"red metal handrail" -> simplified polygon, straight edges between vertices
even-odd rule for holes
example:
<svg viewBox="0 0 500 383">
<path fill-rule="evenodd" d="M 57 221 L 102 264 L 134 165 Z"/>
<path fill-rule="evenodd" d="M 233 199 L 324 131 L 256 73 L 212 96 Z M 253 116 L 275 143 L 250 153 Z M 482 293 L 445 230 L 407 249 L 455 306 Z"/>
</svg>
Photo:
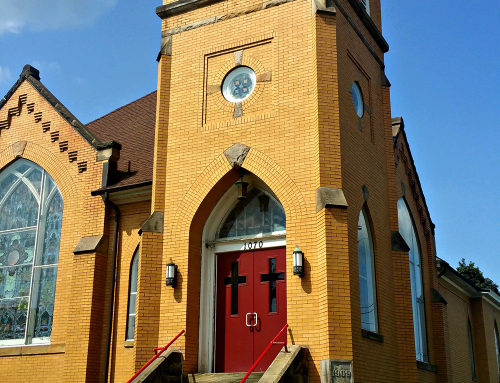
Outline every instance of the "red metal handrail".
<svg viewBox="0 0 500 383">
<path fill-rule="evenodd" d="M 155 353 L 155 355 L 126 383 L 130 383 L 145 369 L 159 356 L 172 344 L 186 331 L 182 330 L 179 334 L 172 339 L 167 345 L 161 348 L 156 348 L 154 349 Z M 161 350 L 158 353 L 157 350 Z"/>
<path fill-rule="evenodd" d="M 240 383 L 244 383 L 249 376 L 253 371 L 260 361 L 271 347 L 271 346 L 275 344 L 278 345 L 284 345 L 285 349 L 285 352 L 288 353 L 287 343 L 286 339 L 284 342 L 276 342 L 276 340 L 289 326 L 290 325 L 286 324 L 269 344 L 260 356 L 247 373 L 240 382 Z"/>
</svg>

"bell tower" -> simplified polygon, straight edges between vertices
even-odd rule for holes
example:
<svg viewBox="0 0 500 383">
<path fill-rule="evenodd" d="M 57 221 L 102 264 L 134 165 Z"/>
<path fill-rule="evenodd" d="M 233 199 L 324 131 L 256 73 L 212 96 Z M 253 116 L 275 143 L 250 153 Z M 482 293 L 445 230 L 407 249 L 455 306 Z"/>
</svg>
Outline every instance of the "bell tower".
<svg viewBox="0 0 500 383">
<path fill-rule="evenodd" d="M 158 263 L 160 274 L 172 256 L 178 268 L 178 280 L 176 289 L 150 290 L 144 283 L 145 303 L 159 308 L 147 319 L 153 327 L 137 329 L 137 337 L 145 340 L 136 351 L 136 366 L 146 361 L 150 348 L 169 339 L 181 329 L 186 329 L 186 337 L 179 341 L 185 357 L 185 373 L 213 372 L 215 353 L 207 358 L 199 340 L 214 337 L 215 323 L 209 330 L 199 320 L 218 313 L 200 313 L 207 305 L 199 299 L 210 299 L 200 291 L 202 268 L 203 248 L 211 245 L 202 241 L 202 231 L 209 215 L 231 185 L 244 173 L 263 183 L 282 205 L 286 215 L 285 277 L 288 342 L 308 348 L 307 368 L 311 382 L 327 381 L 334 371 L 344 371 L 342 376 L 358 376 L 361 381 L 375 381 L 372 370 L 390 360 L 399 362 L 379 381 L 397 381 L 404 370 L 406 383 L 416 378 L 412 339 L 398 334 L 411 333 L 411 307 L 396 293 L 393 277 L 409 279 L 408 270 L 395 268 L 393 260 L 398 257 L 391 248 L 391 231 L 397 231 L 396 195 L 394 181 L 389 82 L 384 71 L 384 54 L 389 47 L 381 33 L 380 0 L 179 0 L 166 2 L 155 11 L 162 20 L 161 50 L 158 55 L 159 71 L 152 212 L 164 218 L 161 231 L 143 234 L 141 254 L 146 254 L 144 265 Z M 378 327 L 375 332 L 362 331 L 358 258 L 358 219 L 361 209 L 370 213 L 378 271 L 378 292 L 386 301 L 379 303 Z M 293 276 L 293 252 L 297 245 L 304 253 L 304 277 Z M 138 277 L 153 272 L 145 266 Z M 157 338 L 147 336 L 149 332 L 158 333 Z"/>
</svg>

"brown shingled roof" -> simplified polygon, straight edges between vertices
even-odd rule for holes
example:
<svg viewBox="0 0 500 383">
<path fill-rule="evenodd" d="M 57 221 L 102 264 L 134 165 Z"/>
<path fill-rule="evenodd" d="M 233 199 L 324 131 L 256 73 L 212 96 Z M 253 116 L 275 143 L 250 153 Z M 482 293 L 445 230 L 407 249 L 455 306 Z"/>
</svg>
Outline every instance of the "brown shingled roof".
<svg viewBox="0 0 500 383">
<path fill-rule="evenodd" d="M 155 127 L 156 113 L 156 91 L 151 93 L 87 124 L 87 128 L 101 140 L 106 141 L 111 140 L 118 141 L 122 146 L 120 153 L 120 160 L 118 161 L 119 181 L 110 187 L 123 187 L 152 181 Z M 128 171 L 128 166 L 129 160 L 131 164 L 130 174 Z"/>
</svg>

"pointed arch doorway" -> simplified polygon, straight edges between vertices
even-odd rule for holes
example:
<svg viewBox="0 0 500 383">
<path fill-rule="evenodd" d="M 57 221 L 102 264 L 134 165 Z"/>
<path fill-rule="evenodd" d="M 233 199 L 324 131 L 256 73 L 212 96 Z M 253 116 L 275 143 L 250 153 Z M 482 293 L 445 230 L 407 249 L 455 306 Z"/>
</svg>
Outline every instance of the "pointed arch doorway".
<svg viewBox="0 0 500 383">
<path fill-rule="evenodd" d="M 236 200 L 236 187 L 231 187 L 219 201 L 208 218 L 203 231 L 201 288 L 200 299 L 199 354 L 198 372 L 246 372 L 253 364 L 272 339 L 286 323 L 286 226 L 285 212 L 279 201 L 264 183 L 255 177 L 245 176 L 250 183 L 246 199 L 241 201 Z M 275 346 L 257 366 L 256 371 L 265 371 L 279 351 L 280 347 Z"/>
</svg>

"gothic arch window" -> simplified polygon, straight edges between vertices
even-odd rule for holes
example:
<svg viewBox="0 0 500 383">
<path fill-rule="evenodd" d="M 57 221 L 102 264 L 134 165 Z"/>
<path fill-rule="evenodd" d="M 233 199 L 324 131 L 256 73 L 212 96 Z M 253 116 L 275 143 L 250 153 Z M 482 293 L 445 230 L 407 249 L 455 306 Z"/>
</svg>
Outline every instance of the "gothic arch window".
<svg viewBox="0 0 500 383">
<path fill-rule="evenodd" d="M 218 239 L 229 239 L 251 237 L 262 235 L 272 235 L 285 233 L 286 227 L 286 216 L 283 208 L 276 198 L 269 193 L 255 187 L 249 191 L 246 199 L 237 202 L 229 213 L 225 218 L 219 230 Z"/>
<path fill-rule="evenodd" d="M 136 309 L 137 286 L 138 274 L 139 250 L 138 247 L 133 256 L 130 269 L 129 286 L 129 292 L 127 324 L 126 340 L 134 340 Z"/>
<path fill-rule="evenodd" d="M 494 329 L 495 343 L 495 347 L 497 359 L 497 367 L 499 382 L 500 380 L 500 341 L 497 324 L 495 320 L 494 325 Z"/>
<path fill-rule="evenodd" d="M 374 332 L 378 331 L 376 292 L 374 253 L 371 231 L 366 211 L 364 208 L 360 212 L 358 222 L 358 258 L 359 272 L 360 294 L 361 318 L 362 329 Z"/>
<path fill-rule="evenodd" d="M 46 343 L 50 341 L 52 327 L 57 270 L 63 210 L 63 200 L 58 187 L 46 171 L 34 163 L 21 158 L 10 165 L 0 173 L 0 346 L 20 344 Z"/>
<path fill-rule="evenodd" d="M 471 371 L 472 379 L 476 380 L 477 379 L 475 363 L 474 350 L 473 346 L 472 327 L 470 321 L 470 319 L 468 319 L 467 324 L 468 332 L 469 352 L 471 367 Z"/>
<path fill-rule="evenodd" d="M 417 238 L 415 226 L 412 219 L 406 203 L 402 197 L 397 201 L 399 232 L 405 241 L 410 248 L 409 255 L 409 260 L 411 287 L 414 329 L 416 356 L 418 361 L 428 362 L 425 314 L 425 310 L 424 297 L 422 283 L 422 275 L 420 249 Z"/>
</svg>

